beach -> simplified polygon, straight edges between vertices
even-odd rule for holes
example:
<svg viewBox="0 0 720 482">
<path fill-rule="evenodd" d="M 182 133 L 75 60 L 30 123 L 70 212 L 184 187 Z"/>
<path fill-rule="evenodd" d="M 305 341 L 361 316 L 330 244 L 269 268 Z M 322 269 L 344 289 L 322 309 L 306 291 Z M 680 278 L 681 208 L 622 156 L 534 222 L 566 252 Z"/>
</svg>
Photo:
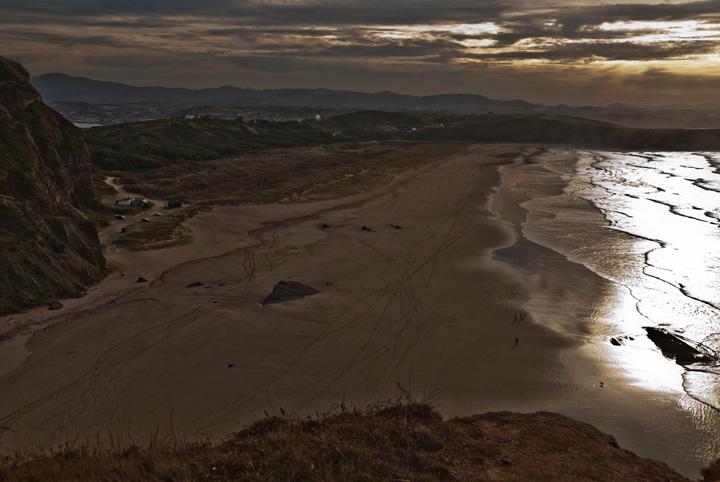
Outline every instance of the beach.
<svg viewBox="0 0 720 482">
<path fill-rule="evenodd" d="M 572 150 L 501 144 L 469 146 L 459 154 L 395 175 L 392 181 L 364 193 L 307 202 L 217 207 L 184 223 L 191 242 L 149 251 L 113 250 L 107 253 L 111 274 L 82 299 L 68 301 L 58 313 L 40 309 L 1 320 L 0 351 L 9 354 L 0 375 L 0 447 L 4 452 L 51 447 L 70 441 L 141 441 L 156 437 L 219 439 L 267 413 L 292 413 L 302 416 L 367 405 L 404 394 L 433 403 L 446 418 L 490 411 L 555 411 L 592 424 L 616 437 L 622 447 L 667 463 L 692 477 L 718 453 L 720 421 L 715 410 L 679 391 L 638 384 L 613 354 L 608 338 L 616 333 L 598 320 L 619 287 L 573 258 L 555 241 L 566 236 L 620 236 L 606 231 L 607 219 L 590 203 L 561 197 L 568 181 L 557 166 L 571 170 L 579 154 Z M 298 281 L 320 293 L 285 303 L 262 306 L 261 301 L 283 280 Z M 559 219 L 558 215 L 577 216 L 576 231 L 541 230 Z M 561 211 L 547 208 L 550 197 L 563 203 Z M 681 377 L 681 368 L 668 361 L 666 369 Z"/>
<path fill-rule="evenodd" d="M 675 225 L 677 217 L 663 205 L 656 213 L 630 209 L 624 194 L 641 205 L 658 203 L 642 200 L 644 192 L 652 199 L 656 191 L 645 169 L 634 177 L 627 175 L 628 164 L 643 164 L 634 154 L 580 151 L 572 149 L 539 148 L 529 160 L 502 167 L 503 181 L 493 204 L 500 216 L 515 226 L 521 234 L 514 245 L 496 251 L 494 256 L 524 273 L 530 295 L 525 305 L 537 323 L 578 341 L 579 347 L 561 356 L 566 366 L 593 368 L 574 371 L 575 387 L 564 393 L 568 406 L 549 408 L 593 424 L 612 434 L 624 446 L 642 455 L 662 460 L 690 476 L 695 476 L 703 462 L 717 457 L 720 447 L 718 412 L 708 396 L 703 400 L 687 388 L 688 375 L 697 376 L 664 356 L 645 334 L 643 326 L 667 326 L 692 334 L 700 340 L 716 331 L 711 315 L 693 311 L 697 303 L 666 283 L 661 295 L 654 284 L 656 273 L 646 271 L 646 252 L 664 243 L 674 258 L 688 257 L 687 251 L 675 246 L 671 236 L 659 244 L 624 226 L 633 221 L 642 226 L 659 226 L 668 233 L 687 233 L 687 227 Z M 598 165 L 596 177 L 590 179 L 586 171 L 597 159 L 617 159 L 616 166 Z M 712 262 L 702 266 L 710 272 L 709 277 L 695 273 L 695 279 L 712 283 Z M 672 195 L 682 203 L 698 202 L 698 196 Z M 589 380 L 600 380 L 602 391 L 587 390 Z M 677 154 L 677 169 L 693 154 Z M 682 319 L 675 314 L 683 309 L 695 314 Z M 591 187 L 595 182 L 605 185 L 598 195 Z M 717 378 L 713 383 L 705 383 L 706 391 L 717 388 Z M 615 206 L 619 213 L 614 215 L 607 206 Z M 611 343 L 613 339 L 621 341 L 619 347 Z M 682 276 L 683 271 L 678 269 L 675 275 Z M 608 196 L 606 189 L 617 192 Z M 693 318 L 699 323 L 686 323 Z"/>
</svg>

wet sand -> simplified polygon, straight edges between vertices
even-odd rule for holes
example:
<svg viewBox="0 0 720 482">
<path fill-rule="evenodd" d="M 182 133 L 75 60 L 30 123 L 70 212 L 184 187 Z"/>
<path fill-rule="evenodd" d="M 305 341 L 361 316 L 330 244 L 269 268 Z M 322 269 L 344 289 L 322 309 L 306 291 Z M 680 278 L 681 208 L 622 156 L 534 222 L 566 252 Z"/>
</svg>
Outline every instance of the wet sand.
<svg viewBox="0 0 720 482">
<path fill-rule="evenodd" d="M 74 300 L 53 315 L 39 310 L 0 321 L 0 327 L 16 327 L 4 344 L 31 333 L 26 350 L 0 379 L 0 448 L 8 452 L 79 440 L 145 440 L 151 433 L 182 438 L 204 435 L 217 439 L 265 414 L 282 410 L 302 415 L 331 410 L 340 405 L 361 406 L 399 395 L 398 383 L 418 399 L 432 401 L 446 417 L 498 410 L 524 411 L 551 410 L 581 418 L 618 437 L 623 446 L 695 476 L 707 454 L 682 454 L 703 436 L 683 410 L 629 384 L 613 366 L 598 362 L 596 333 L 589 327 L 588 300 L 613 289 L 587 269 L 567 261 L 562 255 L 520 236 L 526 211 L 518 204 L 532 198 L 534 188 L 556 193 L 562 182 L 548 174 L 503 167 L 502 184 L 490 200 L 501 180 L 499 166 L 508 166 L 518 156 L 535 154 L 537 149 L 514 146 L 473 146 L 464 153 L 401 175 L 381 189 L 348 198 L 307 203 L 216 208 L 185 223 L 193 243 L 145 252 L 118 250 L 108 255 L 113 274 L 81 300 Z M 259 304 L 279 280 L 295 280 L 320 290 L 320 294 L 283 304 L 264 306 Z M 669 447 L 667 434 L 675 430 L 681 446 Z M 662 414 L 668 430 L 656 430 Z M 152 281 L 136 285 L 137 275 Z"/>
<path fill-rule="evenodd" d="M 580 261 L 600 251 L 600 239 L 614 251 L 600 258 L 609 266 L 627 269 L 637 256 L 637 241 L 620 232 L 607 229 L 607 222 L 602 213 L 586 201 L 564 194 L 568 173 L 572 172 L 578 153 L 572 150 L 538 149 L 523 162 L 503 167 L 503 182 L 491 205 L 493 210 L 515 227 L 519 237 L 514 245 L 495 251 L 494 256 L 524 274 L 530 296 L 524 304 L 536 322 L 579 342 L 577 349 L 561 354 L 561 360 L 568 366 L 573 366 L 574 386 L 565 392 L 565 403 L 558 399 L 555 406 L 547 408 L 587 422 L 615 436 L 621 445 L 641 455 L 664 461 L 689 476 L 696 477 L 703 466 L 720 455 L 720 418 L 717 411 L 689 397 L 682 389 L 682 368 L 663 357 L 641 330 L 628 332 L 634 325 L 627 319 L 613 320 L 613 313 L 634 312 L 636 306 L 621 306 L 629 298 L 624 287 L 600 276 L 583 265 Z M 610 337 L 634 336 L 620 347 L 612 346 Z M 589 381 L 597 386 L 602 381 L 602 390 L 588 390 Z"/>
</svg>

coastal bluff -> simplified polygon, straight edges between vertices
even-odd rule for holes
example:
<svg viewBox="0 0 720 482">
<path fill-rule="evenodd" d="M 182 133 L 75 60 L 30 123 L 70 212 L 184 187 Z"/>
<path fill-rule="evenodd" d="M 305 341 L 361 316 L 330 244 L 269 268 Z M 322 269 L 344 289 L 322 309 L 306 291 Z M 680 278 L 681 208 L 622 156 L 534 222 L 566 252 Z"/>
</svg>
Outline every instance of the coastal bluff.
<svg viewBox="0 0 720 482">
<path fill-rule="evenodd" d="M 117 451 L 67 449 L 57 454 L 0 463 L 0 481 L 53 480 L 59 481 L 82 480 L 89 481 L 204 480 L 332 481 L 339 480 L 488 481 L 511 480 L 598 481 L 635 480 L 660 481 L 689 481 L 663 463 L 640 457 L 619 447 L 614 438 L 586 424 L 549 412 L 526 414 L 502 412 L 445 420 L 428 405 L 400 404 L 358 411 L 344 410 L 334 415 L 302 420 L 288 417 L 266 417 L 221 443 L 155 443 L 146 448 L 133 447 Z M 707 468 L 703 474 L 706 480 L 716 480 L 717 474 Z"/>
<path fill-rule="evenodd" d="M 89 285 L 102 277 L 105 263 L 95 225 L 89 214 L 99 207 L 99 202 L 91 187 L 91 164 L 89 151 L 78 129 L 45 104 L 30 83 L 27 71 L 17 63 L 0 57 L 0 244 L 0 315 L 12 313 L 57 299 L 79 295 Z"/>
</svg>

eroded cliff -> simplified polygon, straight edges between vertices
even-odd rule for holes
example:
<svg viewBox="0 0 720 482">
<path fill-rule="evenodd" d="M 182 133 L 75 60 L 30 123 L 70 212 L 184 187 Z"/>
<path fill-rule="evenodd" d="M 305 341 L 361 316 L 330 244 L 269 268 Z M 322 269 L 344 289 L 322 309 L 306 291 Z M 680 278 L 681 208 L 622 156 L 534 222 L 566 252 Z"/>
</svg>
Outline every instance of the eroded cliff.
<svg viewBox="0 0 720 482">
<path fill-rule="evenodd" d="M 47 302 L 54 298 L 72 296 L 81 292 L 86 286 L 102 277 L 105 264 L 95 225 L 88 215 L 100 205 L 91 187 L 91 163 L 88 149 L 79 130 L 42 102 L 41 97 L 29 82 L 29 75 L 21 65 L 0 57 L 0 314 L 10 313 Z"/>
</svg>

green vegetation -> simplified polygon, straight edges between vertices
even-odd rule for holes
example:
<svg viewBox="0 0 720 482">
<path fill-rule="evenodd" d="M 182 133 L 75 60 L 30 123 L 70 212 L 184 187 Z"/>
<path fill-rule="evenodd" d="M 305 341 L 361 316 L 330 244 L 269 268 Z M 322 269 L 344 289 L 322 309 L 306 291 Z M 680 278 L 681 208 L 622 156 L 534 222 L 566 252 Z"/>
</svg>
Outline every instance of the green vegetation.
<svg viewBox="0 0 720 482">
<path fill-rule="evenodd" d="M 514 114 L 494 116 L 490 115 L 470 116 L 452 119 L 439 128 L 429 128 L 417 133 L 419 137 L 427 139 L 448 139 L 477 142 L 517 142 L 533 144 L 559 144 L 590 148 L 598 148 L 624 150 L 667 150 L 671 151 L 702 150 L 720 150 L 720 131 L 708 129 L 650 129 L 630 128 L 602 122 L 580 118 L 541 114 L 526 115 Z"/>
<path fill-rule="evenodd" d="M 341 186 L 344 179 L 349 178 L 362 189 L 373 176 L 384 175 L 406 167 L 417 166 L 462 149 L 465 145 L 445 142 L 428 143 L 420 142 L 388 142 L 384 143 L 350 143 L 288 149 L 276 149 L 209 161 L 182 162 L 140 173 L 130 173 L 120 176 L 119 181 L 129 192 L 142 194 L 152 198 L 167 199 L 179 198 L 196 203 L 211 204 L 266 203 L 288 198 L 312 198 L 330 188 L 334 189 Z"/>
<path fill-rule="evenodd" d="M 484 142 L 554 143 L 600 148 L 635 149 L 700 149 L 720 143 L 720 137 L 713 131 L 653 130 L 627 128 L 592 120 L 542 114 L 480 115 L 464 116 L 442 113 L 368 111 L 342 115 L 318 121 L 286 122 L 227 120 L 208 118 L 162 120 L 94 128 L 85 131 L 95 165 L 104 173 L 113 173 L 128 192 L 158 199 L 179 199 L 194 204 L 192 209 L 182 209 L 168 216 L 134 228 L 117 239 L 116 244 L 133 249 L 163 246 L 170 242 L 182 241 L 181 225 L 187 218 L 212 205 L 308 200 L 354 193 L 380 183 L 394 172 L 435 160 L 459 151 L 465 143 Z M 107 186 L 98 183 L 99 188 L 106 193 Z"/>
<path fill-rule="evenodd" d="M 188 161 L 205 161 L 282 148 L 297 148 L 358 141 L 419 140 L 488 142 L 556 143 L 598 148 L 671 150 L 720 149 L 720 137 L 715 130 L 653 129 L 635 129 L 587 119 L 545 114 L 459 115 L 438 113 L 390 112 L 369 111 L 342 115 L 319 121 L 285 122 L 255 121 L 249 122 L 202 118 L 184 120 L 174 119 L 92 128 L 86 131 L 86 137 L 91 147 L 93 161 L 101 169 L 113 171 L 142 171 L 160 168 Z"/>
<path fill-rule="evenodd" d="M 316 129 L 310 122 L 255 122 L 250 125 L 241 120 L 233 121 L 205 118 L 187 120 L 171 119 L 93 128 L 86 131 L 86 138 L 91 147 L 93 162 L 103 169 L 125 171 L 153 169 L 182 161 L 195 161 L 216 159 L 269 148 L 290 147 L 327 143 L 334 140 L 329 133 Z"/>
<path fill-rule="evenodd" d="M 141 172 L 131 172 L 120 176 L 119 181 L 127 191 L 158 199 L 180 199 L 192 205 L 178 209 L 164 210 L 162 217 L 153 217 L 151 222 L 137 225 L 117 239 L 116 244 L 131 249 L 166 246 L 168 242 L 182 242 L 184 238 L 181 228 L 182 222 L 202 210 L 214 205 L 230 205 L 244 203 L 268 203 L 283 200 L 300 201 L 315 200 L 352 194 L 380 184 L 394 174 L 410 167 L 416 167 L 457 153 L 466 146 L 461 143 L 435 142 L 387 142 L 383 143 L 347 143 L 288 149 L 275 149 L 228 158 L 209 161 L 183 161 L 160 168 Z"/>
<path fill-rule="evenodd" d="M 0 176 L 0 271 L 0 315 L 15 312 L 59 298 L 80 295 L 87 286 L 103 276 L 104 260 L 91 217 L 100 205 L 90 185 L 91 162 L 89 152 L 78 130 L 43 103 L 28 81 L 28 75 L 21 66 L 0 57 Z"/>
<path fill-rule="evenodd" d="M 121 235 L 115 242 L 116 245 L 129 249 L 139 250 L 144 249 L 155 249 L 181 243 L 187 239 L 181 231 L 182 223 L 196 214 L 202 209 L 198 206 L 188 206 L 183 208 L 163 211 L 163 216 L 153 217 L 150 223 L 143 223 L 135 225 L 126 233 Z"/>
</svg>

